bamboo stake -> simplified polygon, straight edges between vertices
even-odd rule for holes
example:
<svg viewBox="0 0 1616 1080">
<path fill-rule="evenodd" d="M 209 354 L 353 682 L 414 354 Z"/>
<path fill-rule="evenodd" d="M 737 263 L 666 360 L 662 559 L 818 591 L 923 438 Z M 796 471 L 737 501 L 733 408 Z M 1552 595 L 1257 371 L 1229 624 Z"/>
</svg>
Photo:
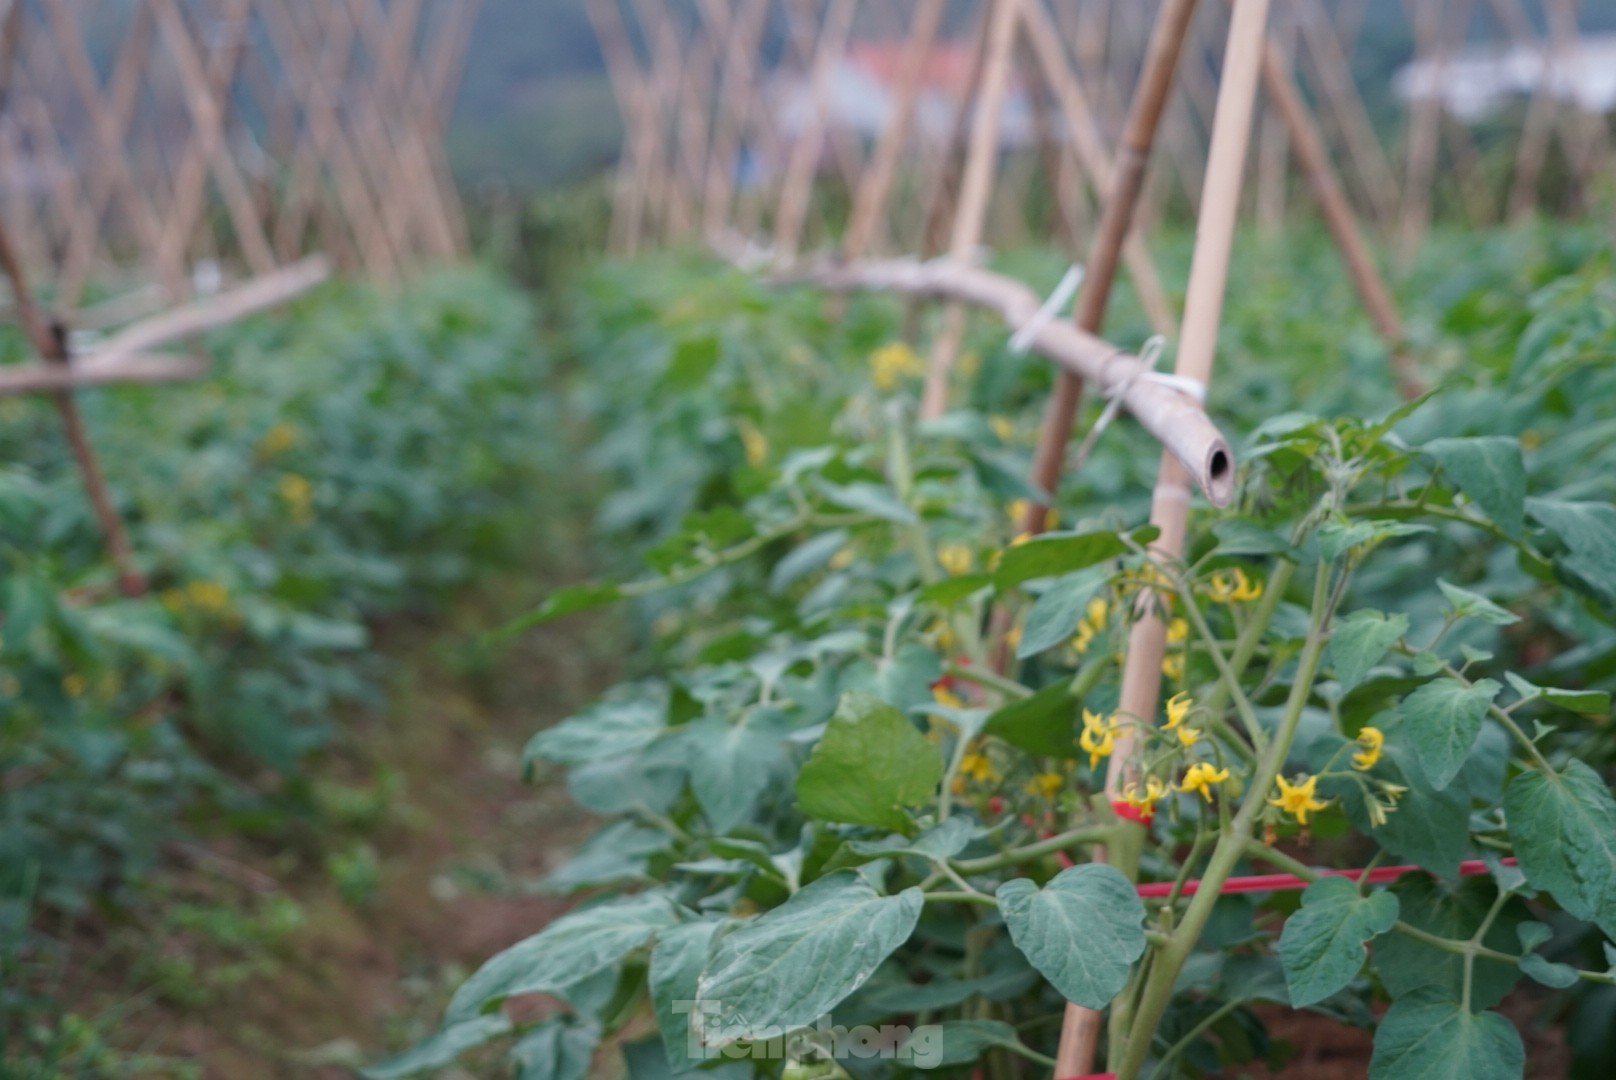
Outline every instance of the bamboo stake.
<svg viewBox="0 0 1616 1080">
<path fill-rule="evenodd" d="M 1197 0 L 1168 0 L 1156 18 L 1139 83 L 1130 107 L 1118 155 L 1112 165 L 1103 212 L 1085 264 L 1086 271 L 1074 317 L 1077 327 L 1089 333 L 1099 333 L 1103 324 L 1111 293 L 1138 208 L 1152 151 L 1173 83 L 1187 30 L 1197 8 Z M 1045 415 L 1033 461 L 1032 482 L 1035 490 L 1052 493 L 1057 489 L 1082 392 L 1082 381 L 1063 374 L 1057 381 Z M 1048 507 L 1029 507 L 1021 529 L 1034 534 L 1043 531 Z"/>
<path fill-rule="evenodd" d="M 715 237 L 729 220 L 733 202 L 736 171 L 740 163 L 742 139 L 754 110 L 759 108 L 756 81 L 757 58 L 768 11 L 768 0 L 740 0 L 740 9 L 732 24 L 732 32 L 728 43 L 713 141 L 709 158 L 703 203 L 704 235 Z"/>
<path fill-rule="evenodd" d="M 1395 172 L 1377 135 L 1353 80 L 1348 54 L 1333 26 L 1330 15 L 1318 0 L 1305 0 L 1307 8 L 1298 13 L 1297 24 L 1301 39 L 1313 61 L 1310 69 L 1315 77 L 1315 87 L 1328 106 L 1358 181 L 1358 187 L 1370 211 L 1371 219 L 1387 227 L 1397 220 L 1399 186 Z"/>
<path fill-rule="evenodd" d="M 610 229 L 610 247 L 614 252 L 633 255 L 639 246 L 645 195 L 638 182 L 642 174 L 641 159 L 645 152 L 648 101 L 643 86 L 643 79 L 616 0 L 585 0 L 585 10 L 596 35 L 616 102 L 624 132 L 615 180 Z"/>
<path fill-rule="evenodd" d="M 843 256 L 850 260 L 859 258 L 869 251 L 874 234 L 886 206 L 905 147 L 908 143 L 915 119 L 925 65 L 932 51 L 943 13 L 943 0 L 919 0 L 914 12 L 910 34 L 906 42 L 893 92 L 893 111 L 872 154 L 871 160 L 857 190 L 843 246 Z"/>
<path fill-rule="evenodd" d="M 1428 230 L 1432 214 L 1432 196 L 1440 139 L 1442 101 L 1437 87 L 1430 87 L 1425 97 L 1415 101 L 1409 130 L 1400 232 L 1401 251 L 1405 259 L 1412 258 Z M 1410 0 L 1415 3 L 1414 20 L 1419 57 L 1434 65 L 1437 83 L 1441 84 L 1448 57 L 1448 36 L 1444 31 L 1444 0 Z"/>
<path fill-rule="evenodd" d="M 78 467 L 123 594 L 131 598 L 142 596 L 147 590 L 145 579 L 138 569 L 124 523 L 117 510 L 72 391 L 61 389 L 51 392 L 68 442 Z M 69 364 L 65 328 L 50 318 L 38 307 L 17 254 L 4 227 L 0 225 L 0 268 L 10 283 L 19 320 L 41 360 L 49 365 L 65 369 Z"/>
<path fill-rule="evenodd" d="M 1255 108 L 1259 75 L 1265 50 L 1269 0 L 1234 0 L 1209 152 L 1205 185 L 1187 293 L 1182 341 L 1174 373 L 1205 386 L 1210 385 Z M 1123 725 L 1107 768 L 1106 796 L 1115 801 L 1139 776 L 1140 726 L 1154 724 L 1160 693 L 1166 627 L 1152 593 L 1143 590 L 1129 636 L 1117 715 L 1133 720 Z M 1151 523 L 1161 531 L 1152 548 L 1158 559 L 1179 560 L 1183 554 L 1190 496 L 1189 477 L 1176 457 L 1164 454 L 1152 501 Z M 1120 1010 L 1112 1010 L 1111 1054 L 1121 1076 L 1133 1078 L 1149 1050 L 1154 1017 L 1130 1033 Z M 1119 825 L 1127 835 L 1107 856 L 1130 878 L 1136 876 L 1141 827 Z"/>
<path fill-rule="evenodd" d="M 1394 300 L 1374 262 L 1349 203 L 1337 179 L 1322 138 L 1281 53 L 1270 40 L 1262 56 L 1262 78 L 1269 100 L 1277 109 L 1357 293 L 1390 352 L 1393 371 L 1404 399 L 1417 398 L 1425 389 L 1412 368 L 1402 320 Z"/>
<path fill-rule="evenodd" d="M 925 256 L 930 257 L 941 251 L 947 238 L 947 227 L 957 203 L 959 175 L 963 167 L 963 151 L 968 139 L 973 104 L 979 96 L 986 61 L 988 41 L 985 15 L 980 15 L 968 38 L 973 44 L 968 71 L 961 87 L 961 95 L 953 114 L 950 131 L 940 149 L 935 176 L 931 185 L 917 246 Z"/>
<path fill-rule="evenodd" d="M 1119 396 L 1123 407 L 1164 447 L 1164 451 L 1215 505 L 1226 505 L 1233 495 L 1234 461 L 1231 449 L 1212 423 L 1200 403 L 1167 384 L 1141 377 L 1145 367 L 1139 358 L 1070 323 L 1049 320 L 1032 333 L 1030 348 L 1076 377 L 1094 382 L 1102 392 Z M 920 298 L 941 299 L 993 311 L 1010 327 L 1026 327 L 1041 306 L 1041 298 L 1027 286 L 1007 276 L 951 260 L 894 259 L 853 262 L 826 261 L 782 267 L 769 276 L 777 284 L 809 283 L 831 291 L 873 290 Z M 734 243 L 724 246 L 731 260 L 745 266 L 747 260 Z"/>
<path fill-rule="evenodd" d="M 980 241 L 999 148 L 1000 125 L 1009 82 L 1014 42 L 1019 21 L 1020 0 L 996 0 L 988 28 L 988 46 L 964 170 L 949 251 L 950 258 L 963 263 L 971 259 Z M 958 305 L 950 305 L 944 312 L 944 323 L 933 342 L 919 413 L 922 419 L 938 418 L 946 410 L 950 377 L 965 330 L 965 311 Z"/>
<path fill-rule="evenodd" d="M 824 148 L 829 118 L 829 82 L 834 64 L 844 55 L 855 12 L 855 0 L 832 0 L 811 58 L 808 74 L 810 117 L 804 129 L 796 133 L 787 165 L 774 224 L 774 247 L 778 258 L 787 264 L 795 258 L 802 238 L 815 171 Z"/>
</svg>

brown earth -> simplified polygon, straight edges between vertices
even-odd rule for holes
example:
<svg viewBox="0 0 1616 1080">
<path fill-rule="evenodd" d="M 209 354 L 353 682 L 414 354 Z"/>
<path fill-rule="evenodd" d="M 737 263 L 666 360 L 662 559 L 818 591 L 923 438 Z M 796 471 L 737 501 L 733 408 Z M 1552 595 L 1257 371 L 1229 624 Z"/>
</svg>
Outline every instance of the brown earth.
<svg viewBox="0 0 1616 1080">
<path fill-rule="evenodd" d="M 456 658 L 475 635 L 511 613 L 509 595 L 532 595 L 531 585 L 473 600 L 432 625 L 398 624 L 381 629 L 377 648 L 394 671 L 387 707 L 354 718 L 338 750 L 316 765 L 317 802 L 336 804 L 340 835 L 309 836 L 281 850 L 226 839 L 174 849 L 174 865 L 162 875 L 170 902 L 156 907 L 190 912 L 192 918 L 153 916 L 151 925 L 78 925 L 64 935 L 83 963 L 62 988 L 81 1016 L 118 1016 L 112 1044 L 135 1056 L 135 1075 L 226 1080 L 341 1078 L 431 1031 L 457 981 L 492 954 L 541 928 L 568 904 L 529 889 L 594 829 L 558 783 L 530 784 L 522 775 L 521 748 L 532 732 L 565 716 L 609 684 L 613 671 L 610 625 L 576 619 L 534 631 L 491 666 L 470 670 Z M 357 870 L 343 874 L 343 859 L 358 851 Z"/>
</svg>

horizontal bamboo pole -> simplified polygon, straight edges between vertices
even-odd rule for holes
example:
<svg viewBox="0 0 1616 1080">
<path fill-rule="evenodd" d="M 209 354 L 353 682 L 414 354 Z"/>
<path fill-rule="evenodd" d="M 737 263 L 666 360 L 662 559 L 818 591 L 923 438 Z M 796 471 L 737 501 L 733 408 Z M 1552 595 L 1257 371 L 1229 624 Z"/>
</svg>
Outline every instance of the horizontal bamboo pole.
<svg viewBox="0 0 1616 1080">
<path fill-rule="evenodd" d="M 58 362 L 9 365 L 0 366 L 0 397 L 17 396 L 48 391 L 63 391 L 100 386 L 132 384 L 152 385 L 200 378 L 209 371 L 210 365 L 204 361 L 168 355 L 124 352 L 110 357 L 90 357 L 68 364 Z"/>
<path fill-rule="evenodd" d="M 1196 400 L 1173 385 L 1150 378 L 1147 368 L 1137 357 L 1061 319 L 1047 319 L 1031 337 L 1030 348 L 1095 389 L 1102 397 L 1120 396 L 1122 406 L 1173 455 L 1214 505 L 1225 506 L 1232 500 L 1235 470 L 1232 450 Z M 956 261 L 896 259 L 844 263 L 826 261 L 782 268 L 768 279 L 779 284 L 810 284 L 833 291 L 879 291 L 959 302 L 996 312 L 1013 329 L 1030 325 L 1043 303 L 1033 290 L 1012 278 Z"/>
<path fill-rule="evenodd" d="M 178 340 L 199 334 L 247 316 L 288 302 L 325 281 L 331 273 L 329 261 L 322 255 L 314 255 L 215 295 L 178 306 L 160 314 L 133 324 L 110 336 L 90 351 L 75 360 L 75 366 L 97 362 L 107 366 L 120 362 L 122 358 L 145 353 Z"/>
</svg>

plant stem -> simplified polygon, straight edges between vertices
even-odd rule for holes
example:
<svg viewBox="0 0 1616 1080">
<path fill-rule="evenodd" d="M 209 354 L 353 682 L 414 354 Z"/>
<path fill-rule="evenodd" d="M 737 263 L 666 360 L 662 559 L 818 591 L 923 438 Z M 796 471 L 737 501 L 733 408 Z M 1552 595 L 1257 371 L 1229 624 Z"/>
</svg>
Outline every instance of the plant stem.
<svg viewBox="0 0 1616 1080">
<path fill-rule="evenodd" d="M 968 875 L 984 873 L 1032 861 L 1038 858 L 1059 852 L 1079 844 L 1104 844 L 1110 842 L 1115 829 L 1113 822 L 1100 825 L 1091 825 L 1073 829 L 1025 846 L 1010 849 L 997 855 L 967 860 L 952 861 L 953 868 L 960 873 Z"/>
<path fill-rule="evenodd" d="M 1309 629 L 1281 722 L 1257 769 L 1238 813 L 1215 847 L 1201 885 L 1168 943 L 1159 953 L 1128 1028 L 1129 1032 L 1116 1072 L 1119 1080 L 1136 1080 L 1151 1050 L 1155 1033 L 1170 1002 L 1177 978 L 1204 930 L 1224 884 L 1246 852 L 1253 829 L 1276 777 L 1281 772 L 1315 682 L 1328 635 L 1327 631 L 1336 591 L 1331 589 L 1331 564 L 1320 562 L 1316 575 Z"/>
</svg>

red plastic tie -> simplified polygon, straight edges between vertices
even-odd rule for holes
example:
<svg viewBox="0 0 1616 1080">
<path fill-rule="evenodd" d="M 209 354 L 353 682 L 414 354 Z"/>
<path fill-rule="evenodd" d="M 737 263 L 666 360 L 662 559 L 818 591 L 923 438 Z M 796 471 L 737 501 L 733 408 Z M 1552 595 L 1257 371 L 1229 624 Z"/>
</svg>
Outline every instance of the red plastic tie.
<svg viewBox="0 0 1616 1080">
<path fill-rule="evenodd" d="M 1293 874 L 1269 874 L 1229 878 L 1219 890 L 1220 895 L 1261 892 L 1303 890 L 1311 883 Z M 1369 869 L 1323 870 L 1318 873 L 1322 877 L 1345 877 L 1374 884 L 1382 884 L 1423 868 L 1411 864 Z M 1155 882 L 1137 885 L 1138 894 L 1143 898 L 1164 898 L 1172 894 L 1173 882 Z M 1480 859 L 1460 863 L 1459 872 L 1460 877 L 1479 876 L 1488 872 L 1488 864 Z M 1200 879 L 1187 881 L 1180 895 L 1190 897 L 1198 891 Z M 1513 857 L 1500 860 L 1507 867 L 1517 865 Z"/>
</svg>

